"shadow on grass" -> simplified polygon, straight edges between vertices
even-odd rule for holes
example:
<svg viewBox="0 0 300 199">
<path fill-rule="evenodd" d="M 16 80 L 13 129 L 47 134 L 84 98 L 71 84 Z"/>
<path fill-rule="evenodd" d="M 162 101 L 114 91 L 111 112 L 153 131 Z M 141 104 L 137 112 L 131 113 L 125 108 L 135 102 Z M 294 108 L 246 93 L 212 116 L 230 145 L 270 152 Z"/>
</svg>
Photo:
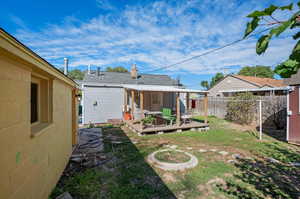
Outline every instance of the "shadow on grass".
<svg viewBox="0 0 300 199">
<path fill-rule="evenodd" d="M 291 198 L 295 199 L 300 197 L 300 168 L 298 167 L 292 166 L 288 163 L 293 162 L 300 162 L 300 154 L 281 147 L 277 144 L 270 144 L 266 143 L 266 149 L 264 156 L 278 160 L 279 162 L 275 161 L 271 161 L 263 158 L 261 159 L 256 159 L 252 160 L 248 159 L 242 159 L 238 161 L 235 165 L 241 172 L 233 177 L 239 180 L 228 180 L 225 188 L 221 186 L 218 188 L 223 192 L 234 197 L 239 198 L 279 198 L 277 199 L 286 198 Z"/>
<path fill-rule="evenodd" d="M 144 155 L 148 152 L 140 152 L 120 127 L 104 127 L 103 138 L 104 136 L 104 151 L 101 155 L 105 156 L 107 161 L 96 168 L 82 168 L 76 172 L 63 176 L 52 194 L 52 198 L 54 198 L 60 193 L 67 191 L 75 198 L 85 198 L 89 199 L 98 198 L 126 199 L 141 198 L 176 198 L 164 183 L 157 173 L 152 169 L 144 159 Z M 80 165 L 69 164 L 68 167 L 80 167 Z"/>
</svg>

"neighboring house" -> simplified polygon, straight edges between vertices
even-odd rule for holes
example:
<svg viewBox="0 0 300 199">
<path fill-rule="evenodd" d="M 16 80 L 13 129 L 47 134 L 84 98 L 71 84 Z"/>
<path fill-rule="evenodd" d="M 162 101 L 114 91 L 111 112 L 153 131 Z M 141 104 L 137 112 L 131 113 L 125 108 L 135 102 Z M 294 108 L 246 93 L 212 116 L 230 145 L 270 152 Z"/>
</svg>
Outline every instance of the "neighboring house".
<svg viewBox="0 0 300 199">
<path fill-rule="evenodd" d="M 285 79 L 285 83 L 291 86 L 291 90 L 288 95 L 288 104 L 287 133 L 287 141 L 291 143 L 300 144 L 300 69 L 297 74 L 293 75 L 291 78 Z"/>
<path fill-rule="evenodd" d="M 94 123 L 105 123 L 111 120 L 122 120 L 124 111 L 124 86 L 137 85 L 145 85 L 178 87 L 178 81 L 173 79 L 166 75 L 137 74 L 137 66 L 133 65 L 130 72 L 126 73 L 110 72 L 103 72 L 99 70 L 93 72 L 89 71 L 86 73 L 83 81 L 77 82 L 81 85 L 82 93 L 82 99 L 81 103 L 82 107 L 82 118 L 83 124 Z M 146 93 L 144 97 L 151 108 L 158 111 L 165 107 L 174 108 L 175 100 L 175 94 L 171 92 L 160 93 L 158 92 L 153 92 L 151 93 Z M 181 98 L 184 98 L 183 94 Z M 184 102 L 180 103 L 184 105 Z"/>
<path fill-rule="evenodd" d="M 2 29 L 0 29 L 0 89 L 1 93 L 0 98 L 0 155 L 0 199 L 17 199 L 22 198 L 43 199 L 47 198 L 58 181 L 67 164 L 72 151 L 72 147 L 76 142 L 77 123 L 76 112 L 76 83 L 70 79 Z"/>
<path fill-rule="evenodd" d="M 250 76 L 234 75 L 228 75 L 218 82 L 218 83 L 208 90 L 209 92 L 209 96 L 220 97 L 225 97 L 234 95 L 235 93 L 244 92 L 248 91 L 253 93 L 255 95 L 281 95 L 285 93 L 284 91 L 286 90 L 285 85 L 282 80 L 278 80 L 269 78 L 263 78 Z"/>
</svg>

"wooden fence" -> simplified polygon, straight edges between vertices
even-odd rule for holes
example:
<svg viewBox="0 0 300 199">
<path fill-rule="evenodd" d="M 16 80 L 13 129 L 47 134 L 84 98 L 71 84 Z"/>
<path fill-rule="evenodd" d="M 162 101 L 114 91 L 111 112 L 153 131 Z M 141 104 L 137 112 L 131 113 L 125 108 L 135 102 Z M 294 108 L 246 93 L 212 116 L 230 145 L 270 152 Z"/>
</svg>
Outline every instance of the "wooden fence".
<svg viewBox="0 0 300 199">
<path fill-rule="evenodd" d="M 286 96 L 261 96 L 254 100 L 253 101 L 253 107 L 255 112 L 255 116 L 254 121 L 257 125 L 259 121 L 259 100 L 262 100 L 262 121 L 264 127 L 275 127 L 278 129 L 286 127 L 286 116 L 287 100 Z M 231 97 L 209 97 L 208 102 L 208 114 L 214 116 L 225 119 L 227 114 L 227 104 L 234 99 Z M 197 114 L 204 115 L 204 99 L 199 98 L 201 99 L 191 100 L 192 107 L 192 111 Z"/>
</svg>

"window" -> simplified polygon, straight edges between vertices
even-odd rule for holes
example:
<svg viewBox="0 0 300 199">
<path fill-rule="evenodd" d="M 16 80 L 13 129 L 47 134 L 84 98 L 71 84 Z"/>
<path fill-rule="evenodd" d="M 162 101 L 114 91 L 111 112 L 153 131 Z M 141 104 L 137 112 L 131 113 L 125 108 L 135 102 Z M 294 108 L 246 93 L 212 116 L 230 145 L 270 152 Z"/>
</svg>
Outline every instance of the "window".
<svg viewBox="0 0 300 199">
<path fill-rule="evenodd" d="M 30 114 L 30 119 L 32 126 L 32 133 L 35 133 L 34 134 L 42 129 L 52 122 L 52 80 L 49 79 L 43 76 L 38 75 L 34 74 L 31 78 L 31 86 L 30 103 L 31 101 L 30 107 L 31 105 Z"/>
<path fill-rule="evenodd" d="M 34 83 L 31 83 L 31 123 L 34 123 L 38 121 L 38 84 Z"/>
<path fill-rule="evenodd" d="M 159 93 L 152 93 L 152 104 L 156 104 L 154 105 L 160 104 L 160 97 Z"/>
</svg>

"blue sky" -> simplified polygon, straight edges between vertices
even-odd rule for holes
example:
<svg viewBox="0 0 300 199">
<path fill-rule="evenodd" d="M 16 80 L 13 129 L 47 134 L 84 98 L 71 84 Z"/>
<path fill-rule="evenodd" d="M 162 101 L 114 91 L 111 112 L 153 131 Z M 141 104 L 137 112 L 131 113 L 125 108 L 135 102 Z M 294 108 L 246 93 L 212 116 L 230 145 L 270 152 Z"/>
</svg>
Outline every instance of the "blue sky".
<svg viewBox="0 0 300 199">
<path fill-rule="evenodd" d="M 68 57 L 72 68 L 86 69 L 88 64 L 104 68 L 108 66 L 123 66 L 129 69 L 132 63 L 136 63 L 140 72 L 150 72 L 155 69 L 202 53 L 241 38 L 248 20 L 245 16 L 256 9 L 263 9 L 271 4 L 280 5 L 290 4 L 291 0 L 196 0 L 184 1 L 114 0 L 59 1 L 55 0 L 32 1 L 3 1 L 0 8 L 0 23 L 3 28 L 55 66 L 62 67 L 64 57 Z M 294 44 L 287 33 L 271 41 L 269 50 L 263 55 L 258 57 L 255 53 L 256 38 L 252 38 L 233 46 L 203 57 L 163 70 L 159 70 L 154 73 L 171 75 L 174 79 L 179 76 L 184 84 L 191 88 L 201 88 L 199 84 L 202 80 L 208 80 L 217 72 L 233 73 L 238 71 L 241 66 L 267 65 L 274 67 L 288 56 Z M 277 13 L 278 18 L 285 19 L 288 12 Z"/>
</svg>

